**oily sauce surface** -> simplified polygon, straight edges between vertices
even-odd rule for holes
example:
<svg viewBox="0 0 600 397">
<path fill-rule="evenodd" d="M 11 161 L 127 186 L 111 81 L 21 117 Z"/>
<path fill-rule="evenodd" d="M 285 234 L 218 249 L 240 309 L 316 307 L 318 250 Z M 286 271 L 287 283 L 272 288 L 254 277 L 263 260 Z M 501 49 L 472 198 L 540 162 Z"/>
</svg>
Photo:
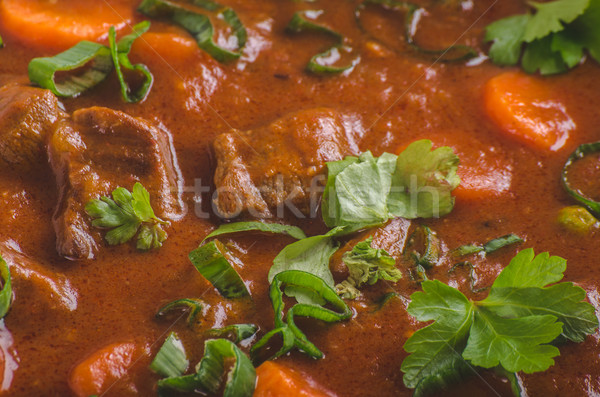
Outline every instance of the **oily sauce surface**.
<svg viewBox="0 0 600 397">
<path fill-rule="evenodd" d="M 363 16 L 367 32 L 359 30 L 353 16 L 357 1 L 334 0 L 303 3 L 279 0 L 222 0 L 237 11 L 250 36 L 241 60 L 222 65 L 198 48 L 186 33 L 163 22 L 152 21 L 152 31 L 134 45 L 130 59 L 146 64 L 155 76 L 155 84 L 145 103 L 127 105 L 120 99 L 115 75 L 81 97 L 63 101 L 68 111 L 95 105 L 113 108 L 160 123 L 171 132 L 184 180 L 188 216 L 168 227 L 169 238 L 160 250 L 140 254 L 131 244 L 103 248 L 95 261 L 70 262 L 57 256 L 51 218 L 58 198 L 53 174 L 44 163 L 32 172 L 8 171 L 0 172 L 0 240 L 12 242 L 49 274 L 61 274 L 69 281 L 75 304 L 70 306 L 26 281 L 14 280 L 15 299 L 0 336 L 5 347 L 12 337 L 13 371 L 6 371 L 3 386 L 13 396 L 70 396 L 67 380 L 71 369 L 91 353 L 114 342 L 135 342 L 147 348 L 126 377 L 112 387 L 106 395 L 155 395 L 156 376 L 147 367 L 170 329 L 179 332 L 195 364 L 202 356 L 203 337 L 186 329 L 185 318 L 154 319 L 158 307 L 177 298 L 198 297 L 211 305 L 202 321 L 206 328 L 237 323 L 257 323 L 263 332 L 272 328 L 273 316 L 268 296 L 267 272 L 276 254 L 293 240 L 284 237 L 252 234 L 222 239 L 244 263 L 239 271 L 251 291 L 252 301 L 226 301 L 190 264 L 186 255 L 221 222 L 214 216 L 201 216 L 210 210 L 211 192 L 195 191 L 194 186 L 210 186 L 215 165 L 210 146 L 216 135 L 234 129 L 247 130 L 264 125 L 293 111 L 327 106 L 353 119 L 353 134 L 361 151 L 396 152 L 418 138 L 430 138 L 437 145 L 452 145 L 461 158 L 484 158 L 477 166 L 499 170 L 505 187 L 480 199 L 458 199 L 453 212 L 439 220 L 418 221 L 434 228 L 448 249 L 514 232 L 526 240 L 524 246 L 563 257 L 569 261 L 565 279 L 581 285 L 597 308 L 599 303 L 600 264 L 596 232 L 586 237 L 565 233 L 555 222 L 558 209 L 573 204 L 561 187 L 558 176 L 567 157 L 579 144 L 600 140 L 600 113 L 597 108 L 600 85 L 600 67 L 590 60 L 567 74 L 542 79 L 557 93 L 576 125 L 563 149 L 548 152 L 524 145 L 499 132 L 484 112 L 481 99 L 484 82 L 503 71 L 489 62 L 467 67 L 464 63 L 442 63 L 412 51 L 403 44 L 403 14 L 368 7 Z M 376 313 L 373 301 L 392 289 L 385 285 L 370 286 L 361 299 L 350 304 L 356 314 L 351 321 L 330 325 L 306 325 L 308 338 L 326 353 L 323 360 L 315 361 L 295 352 L 280 361 L 312 377 L 318 384 L 340 396 L 409 396 L 412 392 L 403 386 L 400 365 L 406 354 L 401 346 L 418 326 L 405 312 L 408 296 L 420 288 L 406 276 L 394 287 L 405 299 L 394 300 Z M 526 10 L 524 0 L 480 1 L 415 1 L 429 10 L 417 37 L 421 43 L 438 49 L 457 42 L 482 48 L 483 28 L 494 20 Z M 583 343 L 563 345 L 555 366 L 541 374 L 520 376 L 529 396 L 566 395 L 595 395 L 600 393 L 600 360 L 596 334 Z M 315 76 L 304 72 L 309 58 L 329 45 L 327 36 L 285 33 L 285 27 L 295 10 L 312 8 L 325 10 L 322 20 L 346 37 L 361 60 L 353 71 L 337 76 Z M 65 50 L 29 44 L 0 28 L 6 47 L 0 50 L 0 73 L 26 76 L 28 60 Z M 455 390 L 456 395 L 510 395 L 509 387 L 491 374 L 483 372 Z M 512 248 L 476 262 L 478 285 L 487 286 L 516 252 Z M 448 275 L 452 263 L 448 258 L 431 275 L 470 294 L 467 272 Z M 326 230 L 321 220 L 290 220 L 312 234 Z M 107 1 L 135 11 L 138 1 Z M 156 33 L 172 34 L 172 41 L 160 41 Z M 78 1 L 60 0 L 65 8 Z M 142 15 L 133 13 L 137 22 L 145 19 Z M 375 51 L 372 42 L 381 42 Z"/>
</svg>

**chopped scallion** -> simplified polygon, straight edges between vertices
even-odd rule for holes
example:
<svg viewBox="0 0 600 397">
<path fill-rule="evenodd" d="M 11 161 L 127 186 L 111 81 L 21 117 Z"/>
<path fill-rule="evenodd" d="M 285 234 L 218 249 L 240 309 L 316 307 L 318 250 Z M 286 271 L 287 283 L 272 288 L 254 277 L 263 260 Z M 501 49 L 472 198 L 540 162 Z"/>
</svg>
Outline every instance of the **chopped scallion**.
<svg viewBox="0 0 600 397">
<path fill-rule="evenodd" d="M 258 329 L 257 325 L 251 324 L 235 324 L 220 328 L 214 328 L 206 332 L 207 335 L 215 337 L 222 337 L 227 338 L 231 340 L 235 343 L 238 343 L 253 336 L 257 333 Z"/>
<path fill-rule="evenodd" d="M 242 279 L 226 257 L 228 252 L 225 246 L 219 240 L 213 240 L 192 251 L 189 255 L 189 259 L 199 272 L 226 298 L 237 298 L 250 295 Z"/>
<path fill-rule="evenodd" d="M 600 215 L 600 202 L 594 200 L 583 195 L 576 189 L 571 186 L 568 180 L 568 172 L 573 163 L 591 154 L 600 152 L 600 142 L 596 142 L 594 143 L 582 144 L 570 155 L 562 170 L 561 179 L 563 186 L 569 195 L 591 210 L 596 215 Z"/>
<path fill-rule="evenodd" d="M 191 0 L 192 4 L 209 12 L 216 13 L 216 17 L 223 20 L 231 29 L 233 37 L 237 40 L 237 49 L 234 51 L 221 47 L 214 42 L 214 30 L 212 22 L 208 16 L 191 10 L 171 1 L 165 0 L 145 0 L 138 6 L 138 11 L 152 18 L 166 18 L 188 31 L 195 39 L 199 47 L 208 53 L 214 58 L 220 62 L 226 62 L 238 59 L 241 55 L 247 39 L 247 33 L 245 28 L 233 9 L 208 0 Z"/>
<path fill-rule="evenodd" d="M 12 295 L 11 276 L 10 271 L 8 265 L 4 259 L 0 255 L 0 275 L 2 278 L 2 288 L 0 291 L 0 318 L 2 318 L 6 315 L 10 308 L 12 301 Z"/>
<path fill-rule="evenodd" d="M 131 34 L 124 36 L 117 44 L 116 39 L 116 33 L 114 27 L 111 27 L 109 31 L 109 40 L 110 50 L 113 61 L 121 89 L 122 96 L 124 100 L 131 103 L 143 101 L 147 96 L 153 84 L 153 77 L 146 65 L 142 64 L 133 65 L 128 56 L 132 46 L 133 42 L 149 29 L 151 22 L 145 21 L 134 26 Z M 144 77 L 144 81 L 135 93 L 131 93 L 131 89 L 125 80 L 121 67 L 133 71 L 141 73 Z"/>
<path fill-rule="evenodd" d="M 203 309 L 206 304 L 202 300 L 198 299 L 185 298 L 183 299 L 176 300 L 169 303 L 160 308 L 156 314 L 156 317 L 161 317 L 165 315 L 174 309 L 184 308 L 190 311 L 187 318 L 187 323 L 191 328 L 195 323 L 197 316 L 202 313 Z"/>
<path fill-rule="evenodd" d="M 296 239 L 300 240 L 306 238 L 305 233 L 299 228 L 295 226 L 284 225 L 275 223 L 267 223 L 255 221 L 248 222 L 239 222 L 224 224 L 206 236 L 204 240 L 215 237 L 220 235 L 243 232 L 250 231 L 257 231 L 278 234 L 286 234 Z"/>
<path fill-rule="evenodd" d="M 164 377 L 176 377 L 180 376 L 187 371 L 189 364 L 183 344 L 175 333 L 171 332 L 156 355 L 150 366 L 151 369 L 158 374 Z"/>
<path fill-rule="evenodd" d="M 317 15 L 322 11 L 309 10 L 296 12 L 293 16 L 287 26 L 287 30 L 294 33 L 306 31 L 318 32 L 327 34 L 335 39 L 335 44 L 325 51 L 314 55 L 310 60 L 307 66 L 307 70 L 316 74 L 330 74 L 341 73 L 354 67 L 358 61 L 358 57 L 348 65 L 340 66 L 332 66 L 325 63 L 328 58 L 338 58 L 340 51 L 348 52 L 351 51 L 350 47 L 344 45 L 344 37 L 339 33 L 323 25 L 310 21 L 307 17 L 312 14 Z"/>
</svg>

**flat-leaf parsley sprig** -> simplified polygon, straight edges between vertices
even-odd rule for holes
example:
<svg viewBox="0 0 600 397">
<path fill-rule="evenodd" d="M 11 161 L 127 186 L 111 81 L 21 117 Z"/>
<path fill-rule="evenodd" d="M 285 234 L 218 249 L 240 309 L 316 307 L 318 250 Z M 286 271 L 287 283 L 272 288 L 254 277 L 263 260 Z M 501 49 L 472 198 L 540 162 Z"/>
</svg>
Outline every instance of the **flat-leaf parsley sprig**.
<svg viewBox="0 0 600 397">
<path fill-rule="evenodd" d="M 586 336 L 595 332 L 598 322 L 593 306 L 584 301 L 586 294 L 583 289 L 568 282 L 554 284 L 561 280 L 566 269 L 566 260 L 544 253 L 535 256 L 532 249 L 526 249 L 517 254 L 495 280 L 486 299 L 479 301 L 472 301 L 456 289 L 436 280 L 422 282 L 423 291 L 414 293 L 408 308 L 408 313 L 422 321 L 435 322 L 417 331 L 405 342 L 404 349 L 411 354 L 402 363 L 405 386 L 416 389 L 416 395 L 435 386 L 443 386 L 455 380 L 471 366 L 490 368 L 500 366 L 507 371 L 530 373 L 544 371 L 554 364 L 553 358 L 560 354 L 558 348 L 550 344 L 560 336 L 573 342 L 582 342 Z"/>
<path fill-rule="evenodd" d="M 93 219 L 92 226 L 109 229 L 105 236 L 106 241 L 111 245 L 123 244 L 137 235 L 137 248 L 141 250 L 148 250 L 152 248 L 159 248 L 168 236 L 161 226 L 170 224 L 157 217 L 154 212 L 150 203 L 149 192 L 138 182 L 134 185 L 132 193 L 123 187 L 116 188 L 112 193 L 112 199 L 105 196 L 98 199 L 90 200 L 85 207 L 86 211 Z"/>
<path fill-rule="evenodd" d="M 493 42 L 488 55 L 494 63 L 501 65 L 515 65 L 521 62 L 521 66 L 526 72 L 531 73 L 538 71 L 542 74 L 554 74 L 564 72 L 580 63 L 584 56 L 584 50 L 588 51 L 591 57 L 600 63 L 600 0 L 557 0 L 549 2 L 541 3 L 532 1 L 527 2 L 536 10 L 534 14 L 529 13 L 512 16 L 499 20 L 487 26 L 485 40 Z"/>
</svg>

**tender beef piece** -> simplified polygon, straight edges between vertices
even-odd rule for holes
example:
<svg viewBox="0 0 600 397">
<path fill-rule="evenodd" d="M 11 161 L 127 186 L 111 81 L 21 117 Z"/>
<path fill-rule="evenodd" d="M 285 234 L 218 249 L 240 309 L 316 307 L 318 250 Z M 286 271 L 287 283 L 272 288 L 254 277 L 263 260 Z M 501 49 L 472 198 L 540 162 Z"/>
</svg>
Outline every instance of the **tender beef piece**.
<svg viewBox="0 0 600 397">
<path fill-rule="evenodd" d="M 213 143 L 217 161 L 214 181 L 217 189 L 214 204 L 219 215 L 228 218 L 234 217 L 245 211 L 254 217 L 267 218 L 275 215 L 280 216 L 285 203 L 292 212 L 296 208 L 302 213 L 295 213 L 296 217 L 309 213 L 311 200 L 311 186 L 316 187 L 324 184 L 325 178 L 313 179 L 314 177 L 324 173 L 325 162 L 341 160 L 347 155 L 355 154 L 340 116 L 335 111 L 328 109 L 314 109 L 299 112 L 286 116 L 264 127 L 244 132 L 235 130 L 219 135 Z M 320 197 L 321 191 L 313 188 L 314 199 Z"/>
<path fill-rule="evenodd" d="M 45 160 L 45 144 L 48 136 L 53 130 L 58 121 L 66 117 L 57 98 L 49 90 L 21 85 L 16 83 L 9 83 L 0 88 L 0 163 L 2 162 L 28 168 Z"/>
<path fill-rule="evenodd" d="M 62 121 L 49 142 L 49 157 L 60 191 L 59 204 L 54 216 L 54 226 L 57 237 L 57 249 L 60 255 L 70 259 L 92 259 L 96 252 L 99 239 L 98 231 L 91 229 L 91 221 L 83 208 L 89 200 L 110 195 L 111 191 L 120 186 L 131 190 L 135 182 L 139 181 L 149 191 L 152 205 L 156 214 L 164 219 L 175 220 L 183 216 L 184 208 L 181 198 L 181 178 L 168 132 L 143 119 L 133 117 L 121 112 L 99 107 L 94 107 L 73 112 L 72 119 Z"/>
<path fill-rule="evenodd" d="M 53 310 L 76 311 L 78 304 L 78 293 L 64 274 L 51 271 L 48 267 L 23 253 L 17 243 L 11 239 L 6 241 L 0 241 L 0 254 L 7 263 L 10 269 L 13 289 L 20 299 L 28 300 L 29 313 L 36 319 L 35 314 L 45 312 L 49 309 Z"/>
</svg>

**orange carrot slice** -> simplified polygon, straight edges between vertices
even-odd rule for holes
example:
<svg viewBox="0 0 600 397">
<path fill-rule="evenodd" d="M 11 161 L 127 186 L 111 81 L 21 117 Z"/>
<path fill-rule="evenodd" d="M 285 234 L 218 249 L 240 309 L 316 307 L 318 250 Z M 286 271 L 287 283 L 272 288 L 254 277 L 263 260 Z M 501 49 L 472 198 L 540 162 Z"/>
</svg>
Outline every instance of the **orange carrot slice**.
<svg viewBox="0 0 600 397">
<path fill-rule="evenodd" d="M 518 72 L 507 72 L 490 79 L 484 86 L 484 104 L 486 113 L 501 131 L 535 148 L 555 151 L 563 147 L 567 140 L 571 131 L 575 129 L 575 124 L 568 114 L 564 105 L 550 87 L 539 78 Z"/>
<path fill-rule="evenodd" d="M 328 397 L 330 394 L 320 389 L 308 379 L 297 372 L 289 368 L 271 361 L 266 361 L 257 368 L 257 385 L 253 397 Z"/>
<path fill-rule="evenodd" d="M 144 351 L 133 343 L 118 343 L 109 345 L 93 353 L 75 367 L 71 372 L 69 379 L 69 385 L 72 391 L 79 397 L 86 397 L 94 395 L 99 395 L 115 382 L 124 376 L 135 361 Z"/>
<path fill-rule="evenodd" d="M 110 26 L 114 26 L 118 30 L 131 22 L 133 14 L 132 6 L 127 6 L 121 3 L 100 1 L 57 0 L 53 1 L 41 0 L 1 0 L 0 5 L 0 20 L 4 29 L 26 44 L 47 48 L 64 49 L 71 47 L 82 40 L 95 41 L 106 38 Z"/>
<path fill-rule="evenodd" d="M 176 33 L 166 32 L 157 33 L 153 32 L 148 32 L 134 42 L 131 53 L 145 61 L 149 59 L 154 59 L 158 61 L 169 62 L 181 62 L 189 61 L 194 55 L 199 53 L 200 51 L 195 41 L 191 38 Z"/>
</svg>

